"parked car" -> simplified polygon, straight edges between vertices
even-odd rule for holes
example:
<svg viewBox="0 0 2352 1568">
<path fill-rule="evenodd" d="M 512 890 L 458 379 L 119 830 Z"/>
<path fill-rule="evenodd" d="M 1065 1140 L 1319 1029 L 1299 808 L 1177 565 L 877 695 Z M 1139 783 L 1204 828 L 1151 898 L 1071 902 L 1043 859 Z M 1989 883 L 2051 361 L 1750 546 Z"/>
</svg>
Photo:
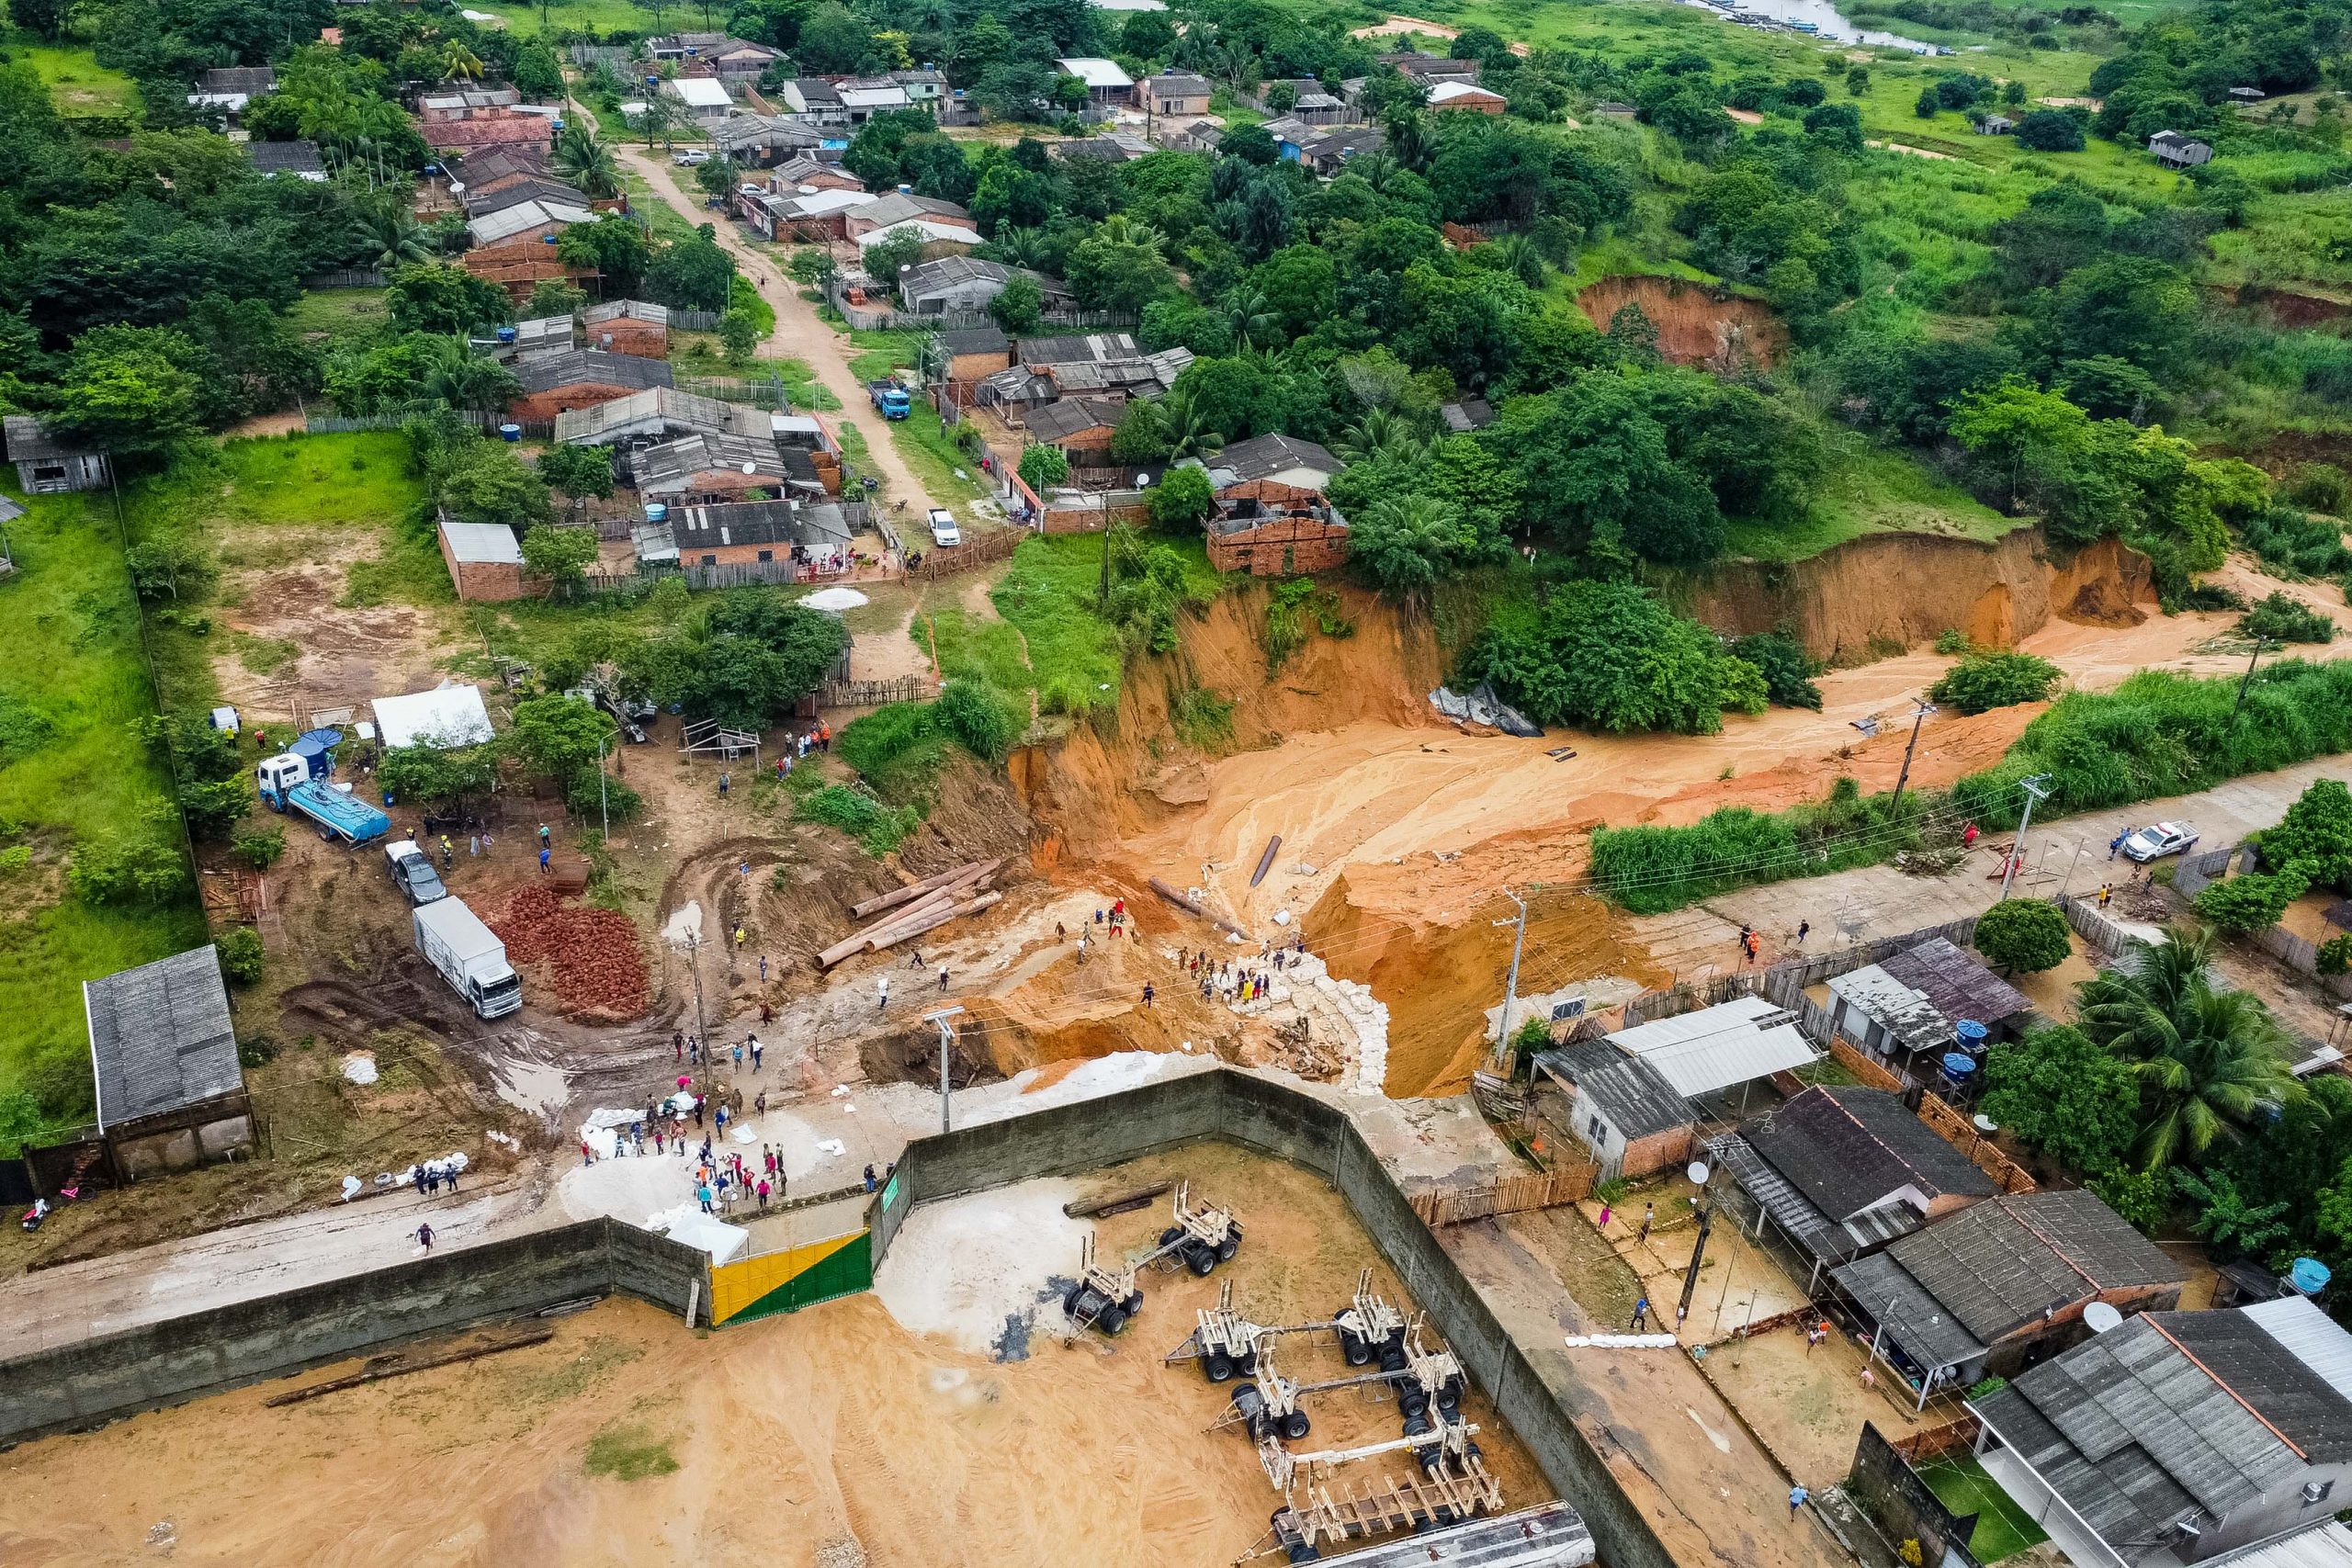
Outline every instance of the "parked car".
<svg viewBox="0 0 2352 1568">
<path fill-rule="evenodd" d="M 960 546 L 960 531 L 952 513 L 943 508 L 931 508 L 928 512 L 928 525 L 936 547 L 942 548 L 953 548 Z"/>
<path fill-rule="evenodd" d="M 694 167 L 708 162 L 709 157 L 708 152 L 694 149 L 679 150 L 673 153 L 673 164 L 680 167 Z"/>
<path fill-rule="evenodd" d="M 2134 829 L 2125 840 L 2121 852 L 2135 862 L 2143 863 L 2188 851 L 2197 843 L 2199 836 L 2191 825 L 2166 821 Z"/>
<path fill-rule="evenodd" d="M 412 906 L 421 907 L 447 897 L 447 890 L 425 852 L 413 840 L 404 840 L 386 846 L 387 863 L 392 879 Z"/>
</svg>

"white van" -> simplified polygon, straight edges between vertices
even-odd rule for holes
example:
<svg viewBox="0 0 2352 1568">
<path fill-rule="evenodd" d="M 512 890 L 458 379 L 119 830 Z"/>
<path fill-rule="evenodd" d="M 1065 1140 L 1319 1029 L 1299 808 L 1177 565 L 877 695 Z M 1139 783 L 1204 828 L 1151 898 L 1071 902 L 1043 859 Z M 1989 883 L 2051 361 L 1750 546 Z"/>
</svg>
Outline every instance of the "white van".
<svg viewBox="0 0 2352 1568">
<path fill-rule="evenodd" d="M 928 523 L 935 546 L 942 548 L 957 547 L 960 544 L 960 532 L 951 512 L 943 508 L 931 508 L 928 512 Z"/>
</svg>

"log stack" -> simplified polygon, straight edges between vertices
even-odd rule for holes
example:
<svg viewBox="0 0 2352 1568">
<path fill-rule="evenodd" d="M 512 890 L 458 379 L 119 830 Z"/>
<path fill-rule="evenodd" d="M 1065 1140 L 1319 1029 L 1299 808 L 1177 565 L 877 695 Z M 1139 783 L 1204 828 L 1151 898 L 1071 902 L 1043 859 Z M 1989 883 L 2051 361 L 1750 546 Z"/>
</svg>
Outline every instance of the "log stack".
<svg viewBox="0 0 2352 1568">
<path fill-rule="evenodd" d="M 861 952 L 877 952 L 933 930 L 951 920 L 982 911 L 1001 901 L 1003 895 L 987 889 L 1001 864 L 1001 859 L 968 863 L 852 906 L 854 918 L 881 917 L 819 954 L 820 964 L 827 969 Z"/>
</svg>

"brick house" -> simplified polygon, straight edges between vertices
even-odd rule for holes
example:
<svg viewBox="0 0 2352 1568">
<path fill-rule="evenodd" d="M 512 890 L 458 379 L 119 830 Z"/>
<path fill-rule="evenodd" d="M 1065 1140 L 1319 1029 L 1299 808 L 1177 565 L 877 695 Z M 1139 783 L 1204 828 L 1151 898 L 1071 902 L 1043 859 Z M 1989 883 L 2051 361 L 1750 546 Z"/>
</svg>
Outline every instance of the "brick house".
<svg viewBox="0 0 2352 1568">
<path fill-rule="evenodd" d="M 635 300 L 616 300 L 592 306 L 582 313 L 586 343 L 614 353 L 664 359 L 668 354 L 669 311 L 665 306 Z"/>
<path fill-rule="evenodd" d="M 545 115 L 508 110 L 477 112 L 463 118 L 425 124 L 419 128 L 426 142 L 437 152 L 461 153 L 492 147 L 526 145 L 544 151 L 551 146 L 554 135 L 552 119 Z"/>
<path fill-rule="evenodd" d="M 1431 110 L 1473 112 L 1499 117 L 1506 112 L 1508 102 L 1501 95 L 1481 86 L 1456 81 L 1444 81 L 1430 86 L 1427 105 Z"/>
<path fill-rule="evenodd" d="M 1145 79 L 1137 87 L 1138 96 L 1150 114 L 1159 117 L 1196 118 L 1209 114 L 1212 92 L 1211 83 L 1197 74 L 1167 71 Z"/>
<path fill-rule="evenodd" d="M 1532 1111 L 1582 1146 L 1600 1168 L 1600 1179 L 1635 1179 L 1685 1164 L 1690 1156 L 1698 1113 L 1649 1063 L 1619 1051 L 1604 1040 L 1591 1040 L 1544 1050 L 1533 1058 L 1535 1091 L 1531 1100 Z"/>
<path fill-rule="evenodd" d="M 972 388 L 989 376 L 1011 367 L 1012 361 L 1012 340 L 1000 328 L 989 326 L 936 333 L 925 360 L 933 373 L 958 392 L 957 402 L 969 404 Z"/>
<path fill-rule="evenodd" d="M 852 537 L 837 505 L 781 499 L 672 508 L 666 519 L 683 565 L 717 566 L 821 561 L 847 550 Z"/>
<path fill-rule="evenodd" d="M 525 593 L 522 556 L 513 529 L 503 525 L 462 523 L 444 517 L 438 525 L 439 549 L 460 601 L 502 602 L 522 598 Z"/>
<path fill-rule="evenodd" d="M 1110 448 L 1125 407 L 1124 401 L 1091 398 L 1071 398 L 1043 405 L 1027 414 L 1023 424 L 1035 444 L 1059 448 L 1074 465 L 1102 467 L 1109 463 Z"/>
<path fill-rule="evenodd" d="M 512 367 L 525 388 L 525 396 L 509 404 L 508 416 L 523 423 L 552 425 L 559 412 L 609 402 L 640 390 L 674 386 L 672 367 L 666 361 L 592 350 L 567 350 L 524 359 Z"/>
<path fill-rule="evenodd" d="M 1343 564 L 1349 554 L 1348 524 L 1317 490 L 1272 479 L 1252 479 L 1229 485 L 1216 491 L 1217 509 L 1205 522 L 1207 551 L 1211 563 L 1219 572 L 1238 571 L 1259 576 L 1288 576 L 1330 570 Z"/>
<path fill-rule="evenodd" d="M 784 455 L 771 438 L 698 433 L 631 453 L 629 462 L 635 488 L 643 501 L 666 502 L 673 507 L 727 503 L 782 494 L 791 475 Z"/>
</svg>

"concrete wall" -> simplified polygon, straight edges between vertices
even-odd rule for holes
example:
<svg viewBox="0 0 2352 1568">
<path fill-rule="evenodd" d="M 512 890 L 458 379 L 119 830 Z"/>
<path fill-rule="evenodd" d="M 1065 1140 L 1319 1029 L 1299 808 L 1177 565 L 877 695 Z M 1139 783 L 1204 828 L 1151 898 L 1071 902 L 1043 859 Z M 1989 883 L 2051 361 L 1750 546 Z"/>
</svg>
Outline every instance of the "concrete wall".
<svg viewBox="0 0 2352 1568">
<path fill-rule="evenodd" d="M 1331 1182 L 1418 1303 L 1539 1463 L 1551 1485 L 1581 1511 L 1611 1568 L 1671 1568 L 1672 1559 L 1571 1419 L 1574 1378 L 1564 1348 L 1521 1344 L 1510 1336 L 1397 1188 L 1344 1113 L 1313 1096 L 1254 1076 L 1220 1068 L 915 1142 L 900 1156 L 895 1185 L 869 1215 L 877 1271 L 899 1224 L 915 1204 L 1041 1176 L 1084 1170 L 1178 1145 L 1217 1137 L 1299 1166 Z"/>
<path fill-rule="evenodd" d="M 682 1314 L 695 1296 L 699 1318 L 707 1312 L 707 1254 L 611 1219 L 601 1219 L 469 1247 L 279 1294 L 223 1306 L 0 1363 L 0 1444 L 74 1430 L 493 1318 L 532 1312 L 563 1302 L 619 1292 Z"/>
</svg>

